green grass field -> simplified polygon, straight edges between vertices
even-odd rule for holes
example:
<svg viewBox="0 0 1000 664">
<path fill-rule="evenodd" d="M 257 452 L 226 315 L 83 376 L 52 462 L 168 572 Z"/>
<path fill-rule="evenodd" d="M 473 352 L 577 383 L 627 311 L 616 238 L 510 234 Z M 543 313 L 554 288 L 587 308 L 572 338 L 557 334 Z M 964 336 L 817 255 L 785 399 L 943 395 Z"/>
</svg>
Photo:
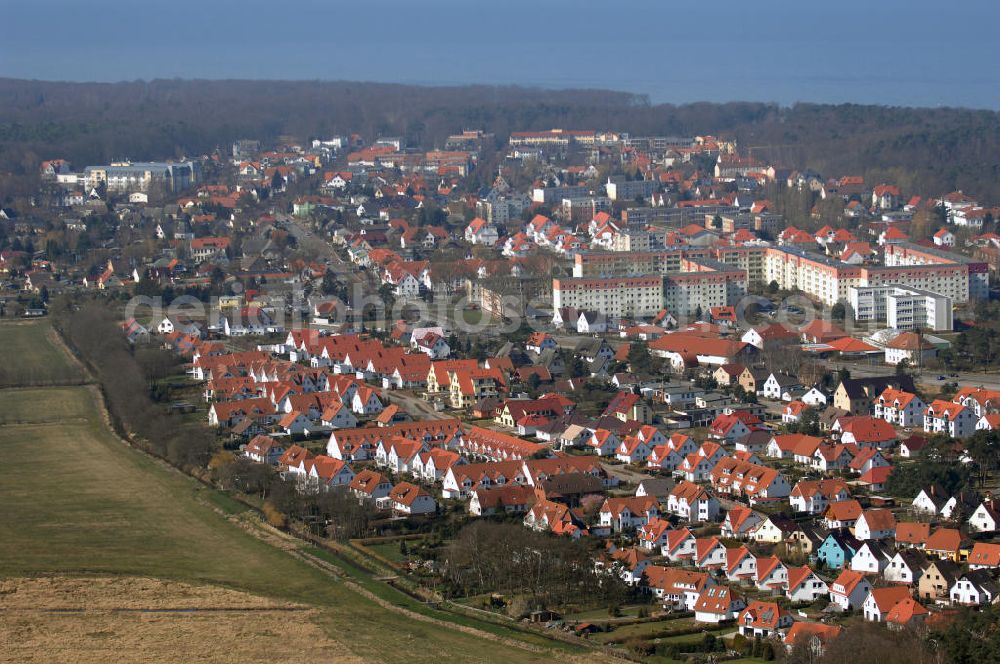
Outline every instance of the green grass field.
<svg viewBox="0 0 1000 664">
<path fill-rule="evenodd" d="M 247 532 L 236 517 L 228 519 L 216 511 L 239 512 L 239 505 L 115 439 L 101 421 L 94 389 L 84 386 L 0 390 L 0 482 L 5 504 L 0 514 L 0 577 L 44 575 L 134 575 L 217 585 L 261 595 L 320 607 L 319 623 L 331 637 L 368 661 L 432 662 L 448 655 L 466 661 L 540 662 L 550 660 L 549 653 L 534 653 L 433 624 L 415 621 L 370 601 L 332 577 Z M 54 347 L 51 351 L 33 353 L 31 357 L 55 364 L 66 361 Z M 508 629 L 491 627 L 490 631 L 506 638 L 516 634 Z M 385 585 L 378 596 L 391 601 L 395 591 Z M 11 326 L 0 326 L 0 344 L 5 344 Z M 44 340 L 45 323 L 36 323 L 37 340 Z M 15 336 L 24 334 L 24 328 L 18 327 Z"/>
<path fill-rule="evenodd" d="M 47 321 L 0 321 L 0 337 L 3 341 L 3 360 L 0 364 L 0 387 L 34 384 L 35 385 L 79 382 L 82 377 L 80 369 L 74 364 L 67 361 L 62 352 L 45 338 L 50 329 Z"/>
<path fill-rule="evenodd" d="M 392 542 L 369 544 L 365 545 L 367 549 L 372 551 L 381 556 L 390 562 L 395 563 L 402 563 L 406 561 L 407 557 L 400 552 L 400 546 L 398 542 Z"/>
</svg>

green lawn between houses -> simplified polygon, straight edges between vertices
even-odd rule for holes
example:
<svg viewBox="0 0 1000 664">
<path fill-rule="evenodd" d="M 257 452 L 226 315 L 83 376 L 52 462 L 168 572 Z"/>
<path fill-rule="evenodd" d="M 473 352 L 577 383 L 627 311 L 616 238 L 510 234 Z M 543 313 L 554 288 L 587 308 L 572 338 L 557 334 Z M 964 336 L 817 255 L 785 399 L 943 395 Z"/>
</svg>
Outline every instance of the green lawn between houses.
<svg viewBox="0 0 1000 664">
<path fill-rule="evenodd" d="M 469 662 L 551 662 L 552 652 L 538 653 L 490 641 L 437 625 L 419 622 L 379 606 L 324 573 L 257 538 L 213 509 L 214 504 L 233 514 L 239 505 L 115 439 L 100 417 L 96 394 L 91 387 L 0 389 L 0 492 L 5 502 L 0 514 L 0 578 L 40 575 L 133 575 L 216 585 L 320 607 L 319 624 L 336 640 L 367 661 L 437 662 L 446 657 Z M 381 598 L 412 610 L 418 602 L 349 568 L 348 573 Z M 434 610 L 433 617 L 511 638 L 522 638 L 518 631 Z M 6 362 L 68 363 L 59 351 L 52 349 L 5 357 Z M 26 326 L 0 325 L 0 347 L 6 348 L 10 334 L 24 338 Z M 45 322 L 32 323 L 34 343 L 48 345 Z M 548 644 L 541 636 L 524 635 L 523 641 Z M 315 553 L 319 551 L 304 546 L 300 550 Z"/>
</svg>

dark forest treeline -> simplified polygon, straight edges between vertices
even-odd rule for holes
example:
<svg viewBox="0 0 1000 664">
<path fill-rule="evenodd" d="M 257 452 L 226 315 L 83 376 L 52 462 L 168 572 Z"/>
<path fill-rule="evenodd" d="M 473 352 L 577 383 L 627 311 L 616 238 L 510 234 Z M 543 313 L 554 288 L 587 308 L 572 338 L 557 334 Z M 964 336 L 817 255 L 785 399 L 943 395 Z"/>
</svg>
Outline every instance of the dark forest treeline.
<svg viewBox="0 0 1000 664">
<path fill-rule="evenodd" d="M 283 137 L 298 140 L 356 131 L 369 138 L 379 135 L 403 135 L 416 146 L 441 146 L 446 136 L 464 128 L 481 128 L 496 134 L 501 143 L 511 131 L 557 127 L 611 129 L 641 134 L 693 135 L 711 133 L 734 137 L 754 154 L 784 167 L 812 168 L 829 175 L 852 173 L 898 182 L 909 192 L 935 194 L 958 187 L 989 202 L 1000 200 L 1000 112 L 948 108 L 924 109 L 852 105 L 798 104 L 789 108 L 763 103 L 652 105 L 643 96 L 600 90 L 553 91 L 527 88 L 478 86 L 432 87 L 367 83 L 303 81 L 195 81 L 164 80 L 115 83 L 67 83 L 0 79 L 0 173 L 31 174 L 42 158 L 65 157 L 78 166 L 124 158 L 143 159 L 202 154 L 241 138 L 259 138 L 269 143 Z"/>
</svg>

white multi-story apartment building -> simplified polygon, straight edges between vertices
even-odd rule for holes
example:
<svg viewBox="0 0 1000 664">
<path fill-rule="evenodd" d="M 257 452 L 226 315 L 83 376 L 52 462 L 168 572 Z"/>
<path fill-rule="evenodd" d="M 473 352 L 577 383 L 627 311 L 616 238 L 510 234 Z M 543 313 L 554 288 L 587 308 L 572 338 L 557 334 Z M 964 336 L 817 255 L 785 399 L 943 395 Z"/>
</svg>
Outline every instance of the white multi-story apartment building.
<svg viewBox="0 0 1000 664">
<path fill-rule="evenodd" d="M 885 321 L 887 326 L 896 329 L 914 329 L 919 328 L 936 331 L 949 331 L 953 329 L 953 310 L 951 298 L 933 292 L 915 288 L 910 288 L 897 284 L 889 284 L 882 286 L 851 287 L 849 299 L 856 321 Z"/>
<path fill-rule="evenodd" d="M 886 264 L 882 266 L 855 266 L 791 247 L 766 247 L 765 251 L 763 280 L 769 283 L 774 280 L 783 289 L 798 289 L 830 306 L 839 301 L 850 301 L 851 288 L 890 286 L 925 291 L 948 298 L 951 303 L 961 303 L 985 297 L 988 292 L 988 267 L 983 263 L 978 263 L 961 256 L 907 243 L 886 246 Z"/>
<path fill-rule="evenodd" d="M 553 279 L 553 308 L 558 309 L 565 307 L 602 312 L 611 317 L 653 315 L 665 308 L 675 315 L 684 316 L 693 313 L 700 307 L 703 312 L 711 307 L 724 306 L 734 303 L 747 292 L 747 276 L 744 271 L 719 262 L 706 259 L 694 259 L 681 258 L 678 263 L 678 270 L 660 274 L 626 277 L 581 277 Z"/>
<path fill-rule="evenodd" d="M 117 162 L 107 165 L 86 167 L 84 174 L 84 178 L 88 187 L 95 188 L 101 183 L 106 184 L 108 190 L 122 192 L 147 191 L 156 183 L 162 184 L 167 191 L 180 191 L 198 183 L 200 166 L 194 162 Z"/>
<path fill-rule="evenodd" d="M 925 268 L 908 272 L 909 278 L 902 285 L 927 290 L 950 297 L 957 303 L 964 302 L 968 300 L 987 299 L 989 294 L 989 270 L 986 264 L 956 253 L 906 242 L 886 245 L 883 272 L 888 272 L 888 268 L 896 267 Z"/>
<path fill-rule="evenodd" d="M 885 320 L 889 315 L 889 298 L 896 298 L 892 302 L 892 320 L 901 328 L 923 326 L 943 330 L 951 329 L 951 308 L 953 304 L 986 297 L 989 285 L 988 266 L 960 255 L 903 242 L 886 246 L 885 265 L 852 265 L 812 252 L 789 246 L 754 245 L 721 247 L 687 245 L 683 249 L 577 254 L 574 264 L 574 278 L 661 274 L 672 277 L 693 272 L 735 270 L 742 271 L 741 283 L 776 283 L 783 289 L 798 290 L 828 305 L 851 301 L 853 288 L 860 291 L 855 297 L 855 310 L 863 310 L 859 320 Z"/>
<path fill-rule="evenodd" d="M 923 423 L 923 413 L 927 406 L 916 394 L 896 389 L 890 387 L 885 389 L 874 402 L 874 416 L 901 427 L 921 427 Z"/>
<path fill-rule="evenodd" d="M 611 317 L 632 316 L 651 316 L 659 312 L 663 307 L 663 277 L 657 276 L 620 277 L 608 278 L 561 278 L 553 279 L 553 308 L 557 310 L 568 307 L 580 310 L 597 311 Z"/>
<path fill-rule="evenodd" d="M 924 432 L 933 433 L 943 433 L 953 438 L 964 438 L 972 435 L 975 431 L 977 420 L 972 410 L 966 406 L 945 400 L 935 400 L 925 408 L 923 415 Z"/>
<path fill-rule="evenodd" d="M 638 197 L 647 198 L 657 191 L 658 183 L 656 180 L 621 180 L 613 181 L 609 179 L 605 186 L 608 198 L 613 201 L 631 201 Z"/>
</svg>

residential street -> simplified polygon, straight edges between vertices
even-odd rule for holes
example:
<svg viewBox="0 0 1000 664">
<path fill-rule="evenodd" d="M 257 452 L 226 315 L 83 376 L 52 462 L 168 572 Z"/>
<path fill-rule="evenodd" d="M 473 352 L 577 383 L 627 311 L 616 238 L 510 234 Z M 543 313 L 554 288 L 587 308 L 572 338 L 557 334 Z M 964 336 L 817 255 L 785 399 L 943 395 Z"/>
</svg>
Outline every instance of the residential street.
<svg viewBox="0 0 1000 664">
<path fill-rule="evenodd" d="M 390 402 L 398 405 L 415 419 L 446 419 L 454 416 L 442 411 L 438 411 L 434 410 L 432 403 L 424 400 L 413 392 L 408 390 L 395 390 L 383 393 L 388 397 Z"/>
</svg>

